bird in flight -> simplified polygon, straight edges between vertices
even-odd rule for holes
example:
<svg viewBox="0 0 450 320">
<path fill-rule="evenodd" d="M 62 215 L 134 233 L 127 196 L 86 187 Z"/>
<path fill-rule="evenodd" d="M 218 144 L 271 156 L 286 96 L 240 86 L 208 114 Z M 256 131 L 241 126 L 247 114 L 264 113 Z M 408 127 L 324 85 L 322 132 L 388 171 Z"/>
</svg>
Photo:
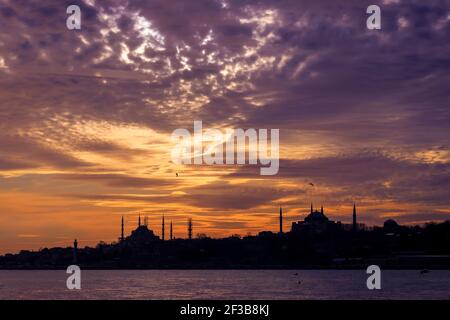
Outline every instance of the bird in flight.
<svg viewBox="0 0 450 320">
<path fill-rule="evenodd" d="M 178 175 L 180 174 L 176 173 L 176 177 L 180 176 Z"/>
<path fill-rule="evenodd" d="M 309 185 L 313 186 L 315 185 L 311 182 L 309 182 Z"/>
</svg>

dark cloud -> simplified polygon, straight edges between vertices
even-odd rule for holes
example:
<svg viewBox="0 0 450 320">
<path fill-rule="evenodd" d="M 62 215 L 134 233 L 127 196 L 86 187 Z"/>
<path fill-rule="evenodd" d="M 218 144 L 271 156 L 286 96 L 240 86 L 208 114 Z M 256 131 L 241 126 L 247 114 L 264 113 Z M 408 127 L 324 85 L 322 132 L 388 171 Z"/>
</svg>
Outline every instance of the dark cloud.
<svg viewBox="0 0 450 320">
<path fill-rule="evenodd" d="M 30 163 L 15 161 L 13 161 L 1 159 L 0 162 L 0 170 L 5 171 L 11 170 L 26 169 L 34 168 L 37 166 L 35 165 Z"/>
<path fill-rule="evenodd" d="M 135 177 L 123 174 L 108 174 L 62 174 L 55 176 L 61 179 L 74 180 L 87 181 L 85 182 L 92 181 L 102 183 L 108 186 L 114 187 L 129 188 L 143 188 L 160 187 L 175 184 L 177 183 L 169 180 L 148 178 Z"/>
<path fill-rule="evenodd" d="M 224 210 L 243 209 L 251 209 L 265 204 L 269 204 L 287 195 L 297 194 L 297 192 L 284 188 L 264 186 L 262 183 L 231 184 L 224 182 L 217 182 L 204 185 L 197 187 L 190 188 L 187 195 L 181 197 L 183 202 L 203 208 Z"/>
<path fill-rule="evenodd" d="M 85 19 L 82 32 L 70 32 L 65 29 L 65 3 L 53 0 L 43 5 L 38 2 L 7 1 L 3 9 L 15 21 L 2 22 L 3 57 L 10 70 L 26 72 L 28 80 L 11 75 L 5 90 L 16 93 L 11 102 L 18 102 L 19 85 L 31 95 L 37 94 L 37 99 L 29 105 L 36 111 L 47 107 L 47 114 L 69 111 L 86 116 L 130 122 L 142 122 L 164 131 L 170 130 L 179 113 L 200 117 L 214 123 L 230 117 L 235 123 L 245 115 L 247 126 L 266 126 L 312 130 L 322 124 L 326 133 L 357 139 L 365 138 L 373 141 L 391 139 L 404 143 L 417 139 L 424 143 L 443 141 L 449 132 L 444 120 L 449 118 L 447 93 L 449 41 L 448 3 L 441 1 L 411 1 L 381 6 L 383 11 L 383 30 L 375 33 L 365 29 L 367 1 L 331 2 L 325 5 L 307 1 L 293 1 L 229 2 L 225 7 L 218 1 L 135 2 L 103 1 L 92 7 L 81 1 L 67 3 L 80 5 Z M 183 103 L 162 109 L 157 106 L 173 98 L 191 99 L 204 94 L 211 99 L 198 113 Z M 243 98 L 252 98 L 263 93 L 271 93 L 272 97 L 263 109 L 243 104 Z M 239 70 L 234 74 L 225 76 L 222 72 L 225 65 L 236 65 Z M 124 58 L 124 44 L 130 52 L 143 46 L 145 54 L 128 53 L 128 63 Z M 144 35 L 137 30 L 148 22 L 155 33 Z M 97 72 L 110 81 L 106 86 L 92 76 Z M 191 82 L 189 93 L 180 89 L 181 80 Z M 408 27 L 401 28 L 397 20 L 403 17 L 408 20 Z M 231 82 L 248 89 L 226 89 Z M 53 88 L 39 94 L 40 86 Z M 253 54 L 243 55 L 247 50 L 253 50 Z M 212 75 L 215 81 L 206 81 Z"/>
<path fill-rule="evenodd" d="M 445 221 L 450 220 L 450 213 L 442 212 L 416 212 L 414 213 L 410 213 L 394 217 L 394 219 L 400 223 L 404 223 L 409 224 L 413 223 L 422 224 L 426 222 L 433 221 Z"/>
<path fill-rule="evenodd" d="M 366 152 L 354 155 L 349 154 L 329 157 L 323 157 L 301 160 L 280 159 L 279 174 L 270 178 L 274 180 L 292 179 L 296 180 L 301 190 L 315 194 L 319 194 L 322 198 L 337 204 L 350 198 L 357 199 L 362 199 L 366 197 L 374 197 L 388 201 L 397 201 L 409 203 L 424 203 L 430 205 L 449 206 L 450 174 L 450 165 L 446 163 L 426 163 L 405 159 L 392 157 L 379 152 Z M 251 178 L 256 176 L 258 168 L 251 166 L 243 166 L 235 173 L 230 174 L 231 177 Z M 324 192 L 322 188 L 330 188 L 334 190 Z"/>
<path fill-rule="evenodd" d="M 263 205 L 269 204 L 285 196 L 290 195 L 302 194 L 302 191 L 296 191 L 280 188 L 263 186 L 256 183 L 251 184 L 235 185 L 230 184 L 226 183 L 212 183 L 186 189 L 185 192 L 175 195 L 177 196 L 160 194 L 156 197 L 143 193 L 133 195 L 121 194 L 69 194 L 65 193 L 62 195 L 83 199 L 99 201 L 103 200 L 120 201 L 129 201 L 146 202 L 156 204 L 176 204 L 189 205 L 200 208 L 218 210 L 221 212 L 231 212 L 237 210 L 253 209 Z M 64 175 L 63 179 L 79 179 L 85 181 L 95 180 L 115 187 L 153 187 L 168 184 L 161 181 L 154 181 L 150 179 L 139 179 L 128 177 L 113 175 Z"/>
<path fill-rule="evenodd" d="M 21 166 L 22 168 L 41 167 L 51 167 L 61 169 L 77 168 L 90 166 L 93 164 L 80 160 L 75 157 L 68 154 L 62 150 L 58 150 L 47 146 L 27 137 L 2 135 L 0 138 L 0 144 L 1 146 L 0 155 L 6 166 L 6 163 L 15 163 L 18 170 Z"/>
</svg>

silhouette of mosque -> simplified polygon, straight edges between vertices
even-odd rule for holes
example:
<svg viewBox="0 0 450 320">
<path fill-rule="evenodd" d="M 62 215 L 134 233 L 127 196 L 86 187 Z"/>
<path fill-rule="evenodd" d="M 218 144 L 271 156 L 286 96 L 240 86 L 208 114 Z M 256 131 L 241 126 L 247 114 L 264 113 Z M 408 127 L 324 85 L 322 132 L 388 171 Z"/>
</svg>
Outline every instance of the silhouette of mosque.
<svg viewBox="0 0 450 320">
<path fill-rule="evenodd" d="M 121 232 L 121 236 L 119 239 L 120 242 L 127 242 L 131 244 L 150 244 L 160 240 L 159 236 L 156 236 L 152 230 L 148 226 L 148 220 L 146 216 L 142 225 L 141 220 L 141 215 L 139 215 L 138 220 L 137 228 L 131 232 L 131 233 L 128 237 L 124 237 L 124 219 L 122 215 Z M 164 229 L 164 219 L 163 221 L 163 231 Z"/>
<path fill-rule="evenodd" d="M 158 241 L 165 241 L 165 219 L 164 215 L 162 216 L 161 231 L 161 237 L 155 235 L 154 231 L 149 228 L 148 221 L 147 217 L 144 218 L 144 224 L 141 223 L 141 215 L 139 214 L 138 218 L 137 229 L 132 230 L 130 235 L 126 237 L 124 235 L 124 216 L 122 216 L 121 223 L 121 235 L 119 238 L 119 243 L 127 243 L 131 245 L 140 245 L 151 244 Z M 193 225 L 192 218 L 188 218 L 188 239 L 191 240 L 193 233 Z M 169 239 L 174 241 L 173 230 L 173 224 L 171 220 L 170 225 L 170 234 Z"/>
<path fill-rule="evenodd" d="M 302 232 L 309 233 L 314 233 L 318 234 L 327 232 L 342 228 L 342 223 L 333 221 L 328 218 L 324 213 L 323 205 L 319 211 L 313 209 L 313 205 L 311 202 L 311 207 L 309 215 L 305 217 L 304 221 L 292 222 L 291 233 L 298 233 Z M 353 207 L 352 226 L 352 231 L 357 231 L 358 227 L 356 219 L 356 203 Z M 281 211 L 280 214 L 280 225 L 281 227 L 282 220 Z"/>
<path fill-rule="evenodd" d="M 311 209 L 309 214 L 301 221 L 293 222 L 292 224 L 290 233 L 295 234 L 301 233 L 314 234 L 319 234 L 344 228 L 344 226 L 340 221 L 336 222 L 331 220 L 325 215 L 323 206 L 322 205 L 320 211 L 314 209 L 311 202 Z M 144 224 L 141 223 L 141 216 L 139 214 L 137 228 L 133 230 L 128 237 L 124 237 L 124 218 L 122 215 L 121 226 L 121 235 L 119 238 L 119 243 L 125 242 L 131 244 L 150 244 L 159 241 L 165 241 L 165 219 L 164 215 L 162 216 L 161 231 L 161 237 L 155 235 L 154 231 L 149 228 L 148 223 L 148 218 L 144 217 Z M 358 230 L 356 210 L 356 204 L 354 204 L 353 209 L 352 224 L 350 229 L 355 232 Z M 187 227 L 187 239 L 192 240 L 193 236 L 193 227 L 192 218 L 189 217 Z M 279 235 L 283 235 L 283 211 L 280 206 L 279 215 Z M 173 225 L 171 220 L 170 225 L 170 240 L 173 240 Z"/>
</svg>

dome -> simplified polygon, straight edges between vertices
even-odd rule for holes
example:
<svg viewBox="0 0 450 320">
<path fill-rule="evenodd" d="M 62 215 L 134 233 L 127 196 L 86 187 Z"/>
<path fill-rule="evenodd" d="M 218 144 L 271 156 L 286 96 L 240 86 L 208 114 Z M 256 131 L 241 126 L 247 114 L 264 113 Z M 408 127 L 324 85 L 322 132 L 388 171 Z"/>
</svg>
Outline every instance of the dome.
<svg viewBox="0 0 450 320">
<path fill-rule="evenodd" d="M 328 219 L 323 213 L 318 211 L 315 211 L 311 213 L 305 218 L 305 221 L 328 221 Z"/>
<path fill-rule="evenodd" d="M 154 235 L 153 231 L 149 229 L 146 225 L 142 225 L 135 229 L 135 230 L 131 232 L 133 233 L 127 238 L 132 241 L 144 243 L 145 242 L 154 241 L 159 239 L 158 237 Z"/>
<path fill-rule="evenodd" d="M 397 222 L 396 221 L 392 219 L 389 219 L 384 222 L 384 228 L 395 228 L 399 226 Z"/>
</svg>

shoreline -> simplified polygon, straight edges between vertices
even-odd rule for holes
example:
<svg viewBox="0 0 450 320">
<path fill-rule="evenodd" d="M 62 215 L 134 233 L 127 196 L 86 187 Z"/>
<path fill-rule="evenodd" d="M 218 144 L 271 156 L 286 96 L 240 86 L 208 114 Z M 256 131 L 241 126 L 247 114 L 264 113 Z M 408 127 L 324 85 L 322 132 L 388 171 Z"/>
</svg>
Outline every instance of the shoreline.
<svg viewBox="0 0 450 320">
<path fill-rule="evenodd" d="M 177 267 L 165 268 L 146 268 L 140 267 L 132 268 L 96 267 L 88 266 L 86 267 L 79 265 L 82 270 L 99 271 L 144 271 L 148 270 L 163 271 L 177 271 L 200 270 L 209 271 L 222 270 L 233 271 L 231 270 L 241 271 L 245 270 L 252 271 L 277 270 L 331 270 L 336 271 L 359 270 L 366 270 L 369 265 L 365 266 L 351 267 L 338 267 L 334 266 L 326 267 L 313 267 L 309 266 L 301 267 L 275 267 L 271 266 L 263 267 L 231 267 L 203 268 L 199 267 L 185 268 Z M 381 269 L 386 270 L 415 270 L 419 271 L 426 270 L 450 270 L 450 266 L 409 266 L 406 267 L 402 266 L 380 266 Z M 60 266 L 53 268 L 43 268 L 39 267 L 33 268 L 6 268 L 0 267 L 0 271 L 51 271 L 66 270 L 68 266 L 66 267 Z"/>
</svg>

